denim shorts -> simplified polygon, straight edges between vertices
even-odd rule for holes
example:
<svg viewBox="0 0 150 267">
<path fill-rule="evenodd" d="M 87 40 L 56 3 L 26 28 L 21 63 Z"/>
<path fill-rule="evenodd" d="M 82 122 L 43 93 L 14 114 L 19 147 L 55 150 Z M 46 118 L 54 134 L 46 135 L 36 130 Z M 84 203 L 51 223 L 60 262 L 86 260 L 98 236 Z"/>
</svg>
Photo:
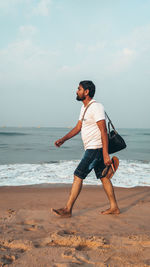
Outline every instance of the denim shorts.
<svg viewBox="0 0 150 267">
<path fill-rule="evenodd" d="M 94 169 L 97 179 L 105 177 L 102 174 L 102 172 L 106 166 L 104 163 L 103 157 L 103 153 L 102 148 L 98 148 L 100 149 L 87 149 L 84 154 L 82 159 L 81 160 L 79 164 L 74 172 L 74 175 L 82 179 L 85 179 L 87 175 L 91 172 L 92 169 Z"/>
</svg>

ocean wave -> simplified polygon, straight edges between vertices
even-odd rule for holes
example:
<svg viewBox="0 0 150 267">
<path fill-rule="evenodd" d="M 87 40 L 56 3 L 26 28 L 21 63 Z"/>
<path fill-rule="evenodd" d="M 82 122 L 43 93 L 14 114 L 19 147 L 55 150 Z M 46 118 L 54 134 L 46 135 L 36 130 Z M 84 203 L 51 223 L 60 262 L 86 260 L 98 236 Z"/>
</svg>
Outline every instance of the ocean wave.
<svg viewBox="0 0 150 267">
<path fill-rule="evenodd" d="M 146 136 L 150 136 L 150 133 L 144 132 L 146 133 L 142 132 L 137 133 L 135 134 L 137 135 L 144 136 L 142 135 Z"/>
<path fill-rule="evenodd" d="M 0 132 L 0 135 L 7 136 L 16 136 L 29 135 L 25 133 L 13 132 Z"/>
<path fill-rule="evenodd" d="M 64 183 L 71 184 L 73 180 L 73 173 L 75 169 L 79 162 L 78 159 L 74 161 L 65 161 L 51 162 L 39 164 L 18 164 L 0 165 L 0 186 L 8 186 L 29 185 L 33 184 L 54 183 Z M 150 162 L 139 161 L 127 160 L 120 160 L 120 164 L 118 170 L 112 179 L 114 186 L 126 187 L 145 186 L 150 186 Z M 84 181 L 84 184 L 95 185 L 101 183 L 96 178 L 93 170 Z"/>
<path fill-rule="evenodd" d="M 150 136 L 150 133 L 143 133 L 143 135 Z"/>
</svg>

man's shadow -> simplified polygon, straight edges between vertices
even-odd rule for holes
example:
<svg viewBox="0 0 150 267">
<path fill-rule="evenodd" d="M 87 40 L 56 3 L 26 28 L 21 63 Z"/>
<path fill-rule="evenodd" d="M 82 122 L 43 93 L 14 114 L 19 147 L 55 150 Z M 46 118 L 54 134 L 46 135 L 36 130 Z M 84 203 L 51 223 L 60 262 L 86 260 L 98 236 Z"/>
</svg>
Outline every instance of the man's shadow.
<svg viewBox="0 0 150 267">
<path fill-rule="evenodd" d="M 140 203 L 144 202 L 147 198 L 148 197 L 150 197 L 150 189 L 146 189 L 148 190 L 144 190 L 144 192 L 139 192 L 131 195 L 125 198 L 121 198 L 119 201 L 128 199 L 133 197 L 137 196 L 139 197 L 127 206 L 121 209 L 121 213 L 124 213 L 129 210 L 133 207 Z M 147 201 L 150 202 L 150 199 Z"/>
<path fill-rule="evenodd" d="M 121 203 L 120 202 L 122 201 L 131 199 L 137 196 L 137 199 L 133 201 L 128 205 L 126 207 L 120 208 L 120 212 L 123 213 L 127 212 L 129 210 L 133 207 L 137 205 L 140 201 L 141 202 L 145 201 L 147 197 L 150 197 L 150 189 L 148 188 L 149 189 L 142 188 L 142 193 L 141 191 L 139 192 L 133 193 L 124 197 L 118 198 L 117 197 L 117 202 Z M 98 208 L 104 208 L 109 205 L 108 204 L 100 205 L 95 206 L 93 203 L 93 207 L 88 208 L 88 206 L 86 209 L 75 212 L 76 213 L 72 216 L 78 216 L 82 214 L 86 213 L 90 211 L 95 210 Z M 150 203 L 150 198 L 149 201 Z"/>
</svg>

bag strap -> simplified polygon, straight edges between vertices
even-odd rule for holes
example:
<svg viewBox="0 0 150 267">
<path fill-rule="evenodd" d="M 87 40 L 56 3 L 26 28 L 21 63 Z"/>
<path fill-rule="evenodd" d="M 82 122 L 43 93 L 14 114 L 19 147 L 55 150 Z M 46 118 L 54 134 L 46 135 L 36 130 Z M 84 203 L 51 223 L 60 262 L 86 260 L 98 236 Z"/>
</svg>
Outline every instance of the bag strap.
<svg viewBox="0 0 150 267">
<path fill-rule="evenodd" d="M 81 121 L 83 122 L 84 117 L 87 110 L 91 104 L 96 103 L 96 101 L 92 101 L 94 102 L 89 103 L 86 107 L 83 114 Z"/>
<path fill-rule="evenodd" d="M 109 135 L 110 133 L 110 124 L 111 126 L 117 135 L 117 132 L 114 126 L 107 113 L 105 111 L 105 114 L 108 120 L 108 125 Z"/>
<path fill-rule="evenodd" d="M 117 134 L 117 132 L 114 126 L 107 113 L 105 111 L 105 114 L 108 120 L 108 125 L 109 135 L 110 133 L 110 124 L 111 126 L 116 134 Z M 81 121 L 83 122 L 84 117 L 87 110 L 91 104 L 96 103 L 96 101 L 92 101 L 94 102 L 89 103 L 86 107 L 83 114 Z"/>
</svg>

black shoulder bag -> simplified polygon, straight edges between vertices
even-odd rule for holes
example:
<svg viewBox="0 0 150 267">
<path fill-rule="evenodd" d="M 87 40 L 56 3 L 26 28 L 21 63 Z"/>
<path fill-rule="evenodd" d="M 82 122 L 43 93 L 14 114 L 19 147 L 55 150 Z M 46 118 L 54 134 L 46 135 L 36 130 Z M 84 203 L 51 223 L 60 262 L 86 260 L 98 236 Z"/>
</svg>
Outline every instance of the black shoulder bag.
<svg viewBox="0 0 150 267">
<path fill-rule="evenodd" d="M 105 114 L 108 120 L 108 152 L 109 154 L 114 153 L 126 148 L 126 144 L 124 140 L 119 134 L 116 130 L 114 126 L 111 121 L 106 112 L 105 113 Z M 110 125 L 112 128 L 112 130 L 110 130 Z"/>
</svg>

